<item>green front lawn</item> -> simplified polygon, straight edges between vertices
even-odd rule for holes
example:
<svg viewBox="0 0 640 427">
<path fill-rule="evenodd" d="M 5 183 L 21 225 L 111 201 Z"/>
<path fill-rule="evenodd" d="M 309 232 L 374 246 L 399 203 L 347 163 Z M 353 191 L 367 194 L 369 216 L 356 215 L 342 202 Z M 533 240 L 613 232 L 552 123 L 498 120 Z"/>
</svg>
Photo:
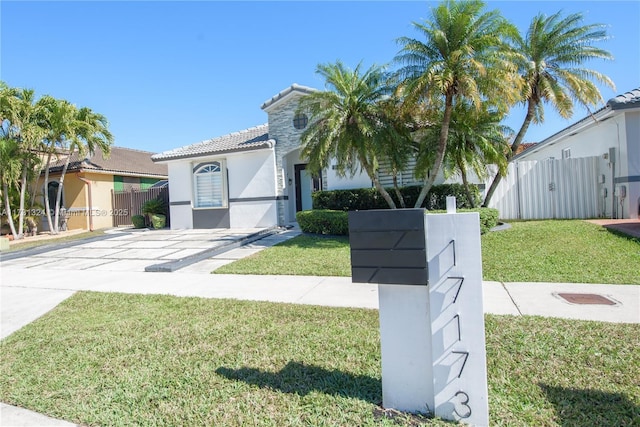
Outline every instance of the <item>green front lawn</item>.
<svg viewBox="0 0 640 427">
<path fill-rule="evenodd" d="M 514 222 L 509 230 L 488 233 L 482 236 L 483 275 L 485 280 L 512 282 L 520 281 L 623 284 L 640 284 L 640 240 L 613 233 L 600 226 L 577 220 L 561 221 L 544 221 Z M 216 270 L 215 273 L 232 274 L 276 274 L 332 276 L 350 276 L 350 263 L 348 238 L 342 237 L 329 238 L 303 235 Z"/>
<path fill-rule="evenodd" d="M 393 420 L 380 419 L 381 385 L 378 315 L 376 310 L 332 308 L 271 303 L 172 297 L 90 293 L 77 294 L 43 317 L 0 342 L 0 400 L 84 425 L 347 426 L 397 425 Z M 491 426 L 635 426 L 640 416 L 640 394 L 637 387 L 640 376 L 640 325 L 488 315 L 486 321 L 489 401 Z M 425 425 L 450 425 L 434 419 Z M 399 425 L 416 425 L 405 419 L 400 419 Z"/>
</svg>

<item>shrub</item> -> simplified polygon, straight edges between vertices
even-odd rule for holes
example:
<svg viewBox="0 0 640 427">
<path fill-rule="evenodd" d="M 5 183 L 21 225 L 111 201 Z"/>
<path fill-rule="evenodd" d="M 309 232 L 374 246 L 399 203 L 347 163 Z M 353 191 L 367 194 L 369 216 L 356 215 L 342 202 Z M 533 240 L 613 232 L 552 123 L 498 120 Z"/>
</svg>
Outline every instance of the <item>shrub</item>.
<svg viewBox="0 0 640 427">
<path fill-rule="evenodd" d="M 375 188 L 322 191 L 313 193 L 313 209 L 341 210 L 346 211 L 376 209 L 385 209 L 389 206 Z M 462 184 L 443 184 L 432 187 L 424 201 L 422 207 L 431 210 L 446 209 L 446 196 L 455 196 L 457 208 L 470 208 L 471 204 Z M 407 207 L 413 207 L 422 187 L 417 185 L 399 188 Z M 480 201 L 480 193 L 477 186 L 472 185 L 471 190 L 476 206 Z M 387 189 L 397 206 L 400 206 L 393 189 Z"/>
<path fill-rule="evenodd" d="M 155 214 L 159 214 L 166 215 L 166 207 L 164 201 L 159 198 L 149 200 L 142 205 L 142 213 L 148 215 Z"/>
<path fill-rule="evenodd" d="M 330 235 L 348 235 L 348 213 L 344 211 L 330 210 L 308 210 L 297 212 L 296 217 L 297 221 L 302 231 L 306 233 L 310 233 Z"/>
<path fill-rule="evenodd" d="M 479 212 L 480 230 L 481 234 L 484 234 L 494 227 L 498 224 L 498 220 L 499 212 L 497 209 L 489 208 L 476 208 L 472 209 L 460 209 L 456 212 Z M 446 213 L 446 210 L 436 210 L 434 211 L 429 211 L 429 213 Z"/>
<path fill-rule="evenodd" d="M 135 228 L 144 228 L 145 226 L 145 219 L 143 215 L 133 215 L 132 218 L 132 223 Z"/>
</svg>

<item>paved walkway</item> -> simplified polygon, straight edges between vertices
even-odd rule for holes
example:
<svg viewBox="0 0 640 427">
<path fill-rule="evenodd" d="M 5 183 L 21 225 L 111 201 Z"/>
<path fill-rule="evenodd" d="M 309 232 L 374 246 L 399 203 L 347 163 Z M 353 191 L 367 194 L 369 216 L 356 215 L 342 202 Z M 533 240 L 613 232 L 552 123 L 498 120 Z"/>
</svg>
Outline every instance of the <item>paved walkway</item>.
<svg viewBox="0 0 640 427">
<path fill-rule="evenodd" d="M 129 263 L 135 260 L 123 256 L 129 251 L 149 250 L 170 248 L 173 252 L 157 252 L 162 259 L 185 249 L 185 239 L 174 239 L 167 235 L 162 240 L 169 246 L 155 247 L 157 240 L 137 237 L 116 236 L 109 244 L 94 242 L 58 251 L 53 258 L 51 253 L 1 261 L 0 281 L 1 306 L 0 339 L 5 337 L 41 316 L 78 291 L 113 292 L 257 300 L 302 304 L 367 308 L 374 309 L 378 306 L 377 285 L 353 284 L 350 278 L 338 277 L 235 275 L 209 275 L 211 270 L 298 234 L 295 230 L 257 241 L 241 248 L 217 255 L 172 273 L 143 272 L 146 263 L 157 260 L 143 260 L 139 263 Z M 486 313 L 509 315 L 535 315 L 611 322 L 640 323 L 640 285 L 615 285 L 540 283 L 515 283 L 483 282 L 483 305 Z M 72 426 L 73 424 L 0 403 L 0 426 Z M 593 304 L 573 304 L 560 297 L 560 293 L 593 294 L 608 298 L 613 305 Z M 198 232 L 185 233 L 185 237 L 192 235 L 195 242 Z"/>
</svg>

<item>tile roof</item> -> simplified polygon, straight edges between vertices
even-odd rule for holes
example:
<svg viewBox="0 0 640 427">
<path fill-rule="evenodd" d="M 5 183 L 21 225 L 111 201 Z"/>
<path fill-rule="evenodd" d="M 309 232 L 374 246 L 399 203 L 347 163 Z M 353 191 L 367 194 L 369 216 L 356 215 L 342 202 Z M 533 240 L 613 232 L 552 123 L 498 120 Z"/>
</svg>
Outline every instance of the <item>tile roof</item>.
<svg viewBox="0 0 640 427">
<path fill-rule="evenodd" d="M 263 110 L 267 109 L 281 100 L 290 94 L 294 92 L 299 92 L 303 94 L 309 94 L 317 91 L 317 89 L 301 85 L 295 83 L 290 86 L 268 100 L 264 102 L 261 106 Z"/>
<path fill-rule="evenodd" d="M 275 144 L 275 140 L 269 139 L 268 128 L 268 124 L 261 125 L 208 140 L 156 154 L 151 157 L 154 162 L 165 160 L 169 160 L 204 156 L 214 154 L 218 154 L 247 151 L 265 148 L 272 148 Z"/>
<path fill-rule="evenodd" d="M 165 178 L 168 176 L 168 169 L 166 165 L 158 164 L 152 162 L 151 157 L 153 153 L 144 151 L 121 147 L 111 147 L 109 158 L 103 159 L 102 151 L 98 150 L 94 153 L 82 159 L 79 158 L 78 152 L 74 152 L 71 156 L 67 171 L 77 171 L 82 170 L 125 175 L 147 176 Z M 62 171 L 66 158 L 62 158 L 52 165 L 49 173 Z"/>
<path fill-rule="evenodd" d="M 606 104 L 615 110 L 627 108 L 640 107 L 640 88 L 637 88 L 630 91 L 610 99 Z"/>
</svg>

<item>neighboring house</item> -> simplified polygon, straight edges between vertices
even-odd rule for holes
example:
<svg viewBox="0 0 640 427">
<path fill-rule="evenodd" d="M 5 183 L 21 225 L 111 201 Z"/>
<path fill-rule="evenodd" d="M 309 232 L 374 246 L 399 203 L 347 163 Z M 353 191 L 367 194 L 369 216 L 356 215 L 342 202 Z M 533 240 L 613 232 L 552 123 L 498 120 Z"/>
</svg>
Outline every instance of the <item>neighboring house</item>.
<svg viewBox="0 0 640 427">
<path fill-rule="evenodd" d="M 574 184 L 591 187 L 597 195 L 598 216 L 614 218 L 639 218 L 640 214 L 640 87 L 609 100 L 606 106 L 515 156 L 512 162 L 519 162 L 536 160 L 592 158 L 595 164 L 596 176 L 594 182 Z M 520 196 L 529 199 L 535 197 L 530 194 Z M 544 187 L 538 191 L 547 191 Z"/>
<path fill-rule="evenodd" d="M 72 154 L 64 179 L 61 206 L 67 209 L 68 218 L 67 229 L 85 229 L 90 230 L 114 226 L 113 215 L 124 215 L 112 206 L 112 191 L 120 191 L 148 188 L 158 181 L 168 179 L 167 166 L 150 161 L 153 153 L 121 147 L 111 147 L 110 155 L 105 159 L 99 150 L 83 159 L 79 158 L 77 152 Z M 55 209 L 56 194 L 65 159 L 61 158 L 50 167 L 48 189 L 51 209 Z M 44 192 L 44 172 L 42 172 L 36 188 Z M 41 232 L 48 230 L 47 219 L 43 216 L 40 228 Z M 44 195 L 41 199 L 44 206 Z"/>
<path fill-rule="evenodd" d="M 322 171 L 321 176 L 313 177 L 307 172 L 305 160 L 300 157 L 301 146 L 300 137 L 308 125 L 309 117 L 297 111 L 299 98 L 316 90 L 311 88 L 294 84 L 262 104 L 261 108 L 268 114 L 268 123 L 194 144 L 155 154 L 152 158 L 154 162 L 168 165 L 171 226 L 173 229 L 266 227 L 278 225 L 283 226 L 295 221 L 296 211 L 312 209 L 312 192 L 319 190 L 328 190 L 372 187 L 372 182 L 365 172 L 350 178 L 340 178 L 332 167 Z M 416 183 L 409 172 L 400 177 L 402 186 Z M 383 185 L 391 185 L 391 177 L 380 176 Z M 439 178 L 438 183 L 445 181 Z"/>
</svg>

